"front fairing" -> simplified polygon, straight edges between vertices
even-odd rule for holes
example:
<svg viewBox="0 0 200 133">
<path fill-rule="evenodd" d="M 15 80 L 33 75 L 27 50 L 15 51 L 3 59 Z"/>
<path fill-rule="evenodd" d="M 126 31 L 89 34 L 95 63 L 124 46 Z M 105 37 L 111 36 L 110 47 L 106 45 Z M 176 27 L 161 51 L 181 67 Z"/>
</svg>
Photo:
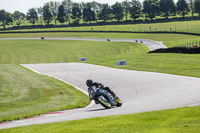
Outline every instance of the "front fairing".
<svg viewBox="0 0 200 133">
<path fill-rule="evenodd" d="M 94 98 L 95 97 L 97 88 L 95 86 L 91 86 L 93 87 L 88 88 L 88 92 L 89 92 L 91 98 Z"/>
</svg>

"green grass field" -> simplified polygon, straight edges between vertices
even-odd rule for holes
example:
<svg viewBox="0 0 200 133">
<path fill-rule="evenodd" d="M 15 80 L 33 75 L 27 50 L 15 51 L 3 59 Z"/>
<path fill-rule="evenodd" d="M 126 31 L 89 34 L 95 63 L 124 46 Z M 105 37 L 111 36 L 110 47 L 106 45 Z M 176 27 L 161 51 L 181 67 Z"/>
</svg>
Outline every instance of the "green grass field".
<svg viewBox="0 0 200 133">
<path fill-rule="evenodd" d="M 86 95 L 70 86 L 62 82 L 50 77 L 37 74 L 21 66 L 12 64 L 1 64 L 0 67 L 0 122 L 29 117 L 54 111 L 83 107 L 89 104 L 89 100 Z"/>
<path fill-rule="evenodd" d="M 0 130 L 0 133 L 36 133 L 34 132 L 41 133 L 200 133 L 200 106 L 195 107 L 188 107 L 176 109 L 157 111 L 141 113 L 125 115 L 113 116 L 96 118 L 80 120 L 71 121 L 55 123 L 28 126 L 2 130 Z"/>
<path fill-rule="evenodd" d="M 112 25 L 94 26 L 90 26 L 72 27 L 52 28 L 35 29 L 31 29 L 13 30 L 6 30 L 5 32 L 17 31 L 21 32 L 19 31 L 123 31 L 142 32 L 157 32 L 161 31 L 180 32 L 199 33 L 200 33 L 200 20 L 195 20 L 191 21 L 187 21 L 169 22 L 159 23 L 141 24 L 135 24 L 117 25 Z"/>
<path fill-rule="evenodd" d="M 148 50 L 145 46 L 137 43 L 115 42 L 103 42 L 81 41 L 74 41 L 52 40 L 0 40 L 0 64 L 19 64 L 42 63 L 49 63 L 72 62 L 78 62 L 80 57 L 87 57 L 88 59 L 87 63 L 103 65 L 113 67 L 118 67 L 116 64 L 116 61 L 122 59 L 126 59 L 129 65 L 122 67 L 119 68 L 135 70 L 148 71 L 167 73 L 197 77 L 200 77 L 199 65 L 200 61 L 200 55 L 176 54 L 147 54 Z"/>
</svg>

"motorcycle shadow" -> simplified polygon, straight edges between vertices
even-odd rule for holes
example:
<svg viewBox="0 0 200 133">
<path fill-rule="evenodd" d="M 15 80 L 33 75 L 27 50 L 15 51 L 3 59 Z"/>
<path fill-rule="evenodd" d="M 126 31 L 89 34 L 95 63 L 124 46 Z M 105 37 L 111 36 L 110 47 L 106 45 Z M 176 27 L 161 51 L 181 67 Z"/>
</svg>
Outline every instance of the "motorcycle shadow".
<svg viewBox="0 0 200 133">
<path fill-rule="evenodd" d="M 97 109 L 87 110 L 87 112 L 100 111 L 106 110 L 110 110 L 115 108 L 117 107 L 113 107 L 109 109 L 103 108 Z"/>
</svg>

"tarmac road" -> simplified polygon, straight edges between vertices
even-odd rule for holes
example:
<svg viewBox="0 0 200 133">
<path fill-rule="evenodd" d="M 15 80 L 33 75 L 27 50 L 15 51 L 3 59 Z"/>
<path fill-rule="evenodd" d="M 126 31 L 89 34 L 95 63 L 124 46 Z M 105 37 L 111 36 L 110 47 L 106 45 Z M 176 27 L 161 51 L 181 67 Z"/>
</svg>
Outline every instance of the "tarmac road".
<svg viewBox="0 0 200 133">
<path fill-rule="evenodd" d="M 34 71 L 46 75 L 54 77 L 78 87 L 87 92 L 87 88 L 84 82 L 88 79 L 92 79 L 112 88 L 117 95 L 122 99 L 123 103 L 122 107 L 119 108 L 105 109 L 100 105 L 92 104 L 87 108 L 55 112 L 47 115 L 43 115 L 23 120 L 19 120 L 0 124 L 0 129 L 5 128 L 9 128 L 34 124 L 50 123 L 54 122 L 80 119 L 97 117 L 114 115 L 127 114 L 139 112 L 143 112 L 157 110 L 168 109 L 186 106 L 192 106 L 200 104 L 200 79 L 196 78 L 180 76 L 158 73 L 127 70 L 118 69 L 95 65 L 88 64 L 84 63 L 57 63 L 53 64 L 28 64 L 22 65 Z"/>
<path fill-rule="evenodd" d="M 151 51 L 157 49 L 162 48 L 166 48 L 166 46 L 160 42 L 147 39 L 109 39 L 109 41 L 118 42 L 134 42 L 141 43 L 147 46 Z M 102 38 L 89 38 L 73 37 L 45 37 L 45 40 L 75 40 L 90 41 L 108 41 L 108 39 Z M 36 37 L 32 37 L 30 38 L 0 38 L 0 40 L 9 40 L 7 39 L 12 40 L 38 40 L 42 38 Z"/>
</svg>

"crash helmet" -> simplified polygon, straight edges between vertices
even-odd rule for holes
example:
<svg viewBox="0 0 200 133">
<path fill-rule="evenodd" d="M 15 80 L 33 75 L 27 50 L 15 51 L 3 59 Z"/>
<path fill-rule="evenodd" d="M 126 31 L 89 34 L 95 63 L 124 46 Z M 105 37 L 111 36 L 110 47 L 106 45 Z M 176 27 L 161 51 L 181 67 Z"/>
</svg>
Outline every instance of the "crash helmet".
<svg viewBox="0 0 200 133">
<path fill-rule="evenodd" d="M 89 78 L 86 82 L 86 84 L 89 88 L 90 87 L 93 85 L 93 81 L 90 79 Z"/>
</svg>

